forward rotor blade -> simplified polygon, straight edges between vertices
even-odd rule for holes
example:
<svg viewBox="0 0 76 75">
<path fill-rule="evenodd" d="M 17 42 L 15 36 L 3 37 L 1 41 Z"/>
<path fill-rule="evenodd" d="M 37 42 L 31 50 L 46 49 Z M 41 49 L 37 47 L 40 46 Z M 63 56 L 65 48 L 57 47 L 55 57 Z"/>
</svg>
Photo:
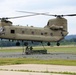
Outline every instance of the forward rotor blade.
<svg viewBox="0 0 76 75">
<path fill-rule="evenodd" d="M 29 15 L 21 16 L 11 17 L 7 17 L 4 19 L 10 19 L 21 18 L 25 17 L 36 16 L 38 14 L 33 14 L 35 15 Z"/>
</svg>

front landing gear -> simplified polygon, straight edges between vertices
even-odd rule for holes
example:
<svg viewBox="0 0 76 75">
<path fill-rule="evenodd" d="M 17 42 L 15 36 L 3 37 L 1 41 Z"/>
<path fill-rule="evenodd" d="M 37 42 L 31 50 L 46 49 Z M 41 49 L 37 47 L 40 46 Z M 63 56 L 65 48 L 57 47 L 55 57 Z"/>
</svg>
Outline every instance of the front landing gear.
<svg viewBox="0 0 76 75">
<path fill-rule="evenodd" d="M 60 44 L 61 43 L 57 42 L 57 46 L 60 46 Z"/>
</svg>

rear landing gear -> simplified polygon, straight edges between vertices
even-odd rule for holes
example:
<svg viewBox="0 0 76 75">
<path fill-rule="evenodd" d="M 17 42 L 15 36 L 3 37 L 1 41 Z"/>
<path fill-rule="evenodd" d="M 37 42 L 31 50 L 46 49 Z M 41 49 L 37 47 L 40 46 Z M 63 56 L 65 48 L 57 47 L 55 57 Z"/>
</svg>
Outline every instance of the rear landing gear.
<svg viewBox="0 0 76 75">
<path fill-rule="evenodd" d="M 24 46 L 28 46 L 28 42 L 24 42 Z"/>
</svg>

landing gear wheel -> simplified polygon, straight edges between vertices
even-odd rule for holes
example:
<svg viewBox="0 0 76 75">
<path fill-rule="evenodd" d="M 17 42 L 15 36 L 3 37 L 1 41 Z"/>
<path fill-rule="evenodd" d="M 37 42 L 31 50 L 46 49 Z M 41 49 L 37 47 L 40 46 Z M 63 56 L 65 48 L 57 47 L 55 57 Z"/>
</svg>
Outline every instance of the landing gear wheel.
<svg viewBox="0 0 76 75">
<path fill-rule="evenodd" d="M 49 41 L 47 44 L 49 47 L 51 45 Z"/>
<path fill-rule="evenodd" d="M 18 42 L 17 41 L 16 46 L 20 46 L 20 42 Z"/>
<path fill-rule="evenodd" d="M 24 42 L 24 46 L 28 46 L 28 42 Z"/>
<path fill-rule="evenodd" d="M 60 44 L 61 43 L 57 42 L 57 46 L 60 46 Z"/>
</svg>

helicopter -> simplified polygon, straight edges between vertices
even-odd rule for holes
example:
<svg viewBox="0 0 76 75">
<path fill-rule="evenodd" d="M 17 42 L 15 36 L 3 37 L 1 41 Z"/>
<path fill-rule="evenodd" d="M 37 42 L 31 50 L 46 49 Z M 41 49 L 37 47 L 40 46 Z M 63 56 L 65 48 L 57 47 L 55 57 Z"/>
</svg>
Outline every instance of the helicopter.
<svg viewBox="0 0 76 75">
<path fill-rule="evenodd" d="M 67 19 L 64 18 L 64 16 L 76 16 L 76 14 L 61 15 L 55 15 L 44 13 L 40 13 L 30 12 L 24 11 L 20 11 L 18 12 L 29 13 L 32 15 L 19 16 L 15 17 L 9 17 L 3 18 L 5 17 L 1 18 L 0 19 L 0 38 L 2 39 L 17 40 L 19 41 L 16 42 L 16 46 L 19 46 L 20 44 L 19 40 L 23 42 L 24 41 L 39 42 L 43 43 L 41 42 L 47 42 L 47 45 L 50 46 L 51 45 L 50 42 L 56 42 L 58 47 L 60 44 L 60 42 L 63 38 L 64 40 L 64 37 L 68 34 L 67 25 Z M 48 24 L 43 27 L 44 28 L 29 26 L 24 26 L 12 25 L 14 24 L 10 21 L 8 20 L 11 19 L 19 18 L 26 17 L 34 16 L 39 15 L 52 16 L 57 17 L 53 19 L 49 19 L 47 23 Z M 27 46 L 28 44 L 28 42 L 24 42 L 24 45 Z"/>
</svg>

